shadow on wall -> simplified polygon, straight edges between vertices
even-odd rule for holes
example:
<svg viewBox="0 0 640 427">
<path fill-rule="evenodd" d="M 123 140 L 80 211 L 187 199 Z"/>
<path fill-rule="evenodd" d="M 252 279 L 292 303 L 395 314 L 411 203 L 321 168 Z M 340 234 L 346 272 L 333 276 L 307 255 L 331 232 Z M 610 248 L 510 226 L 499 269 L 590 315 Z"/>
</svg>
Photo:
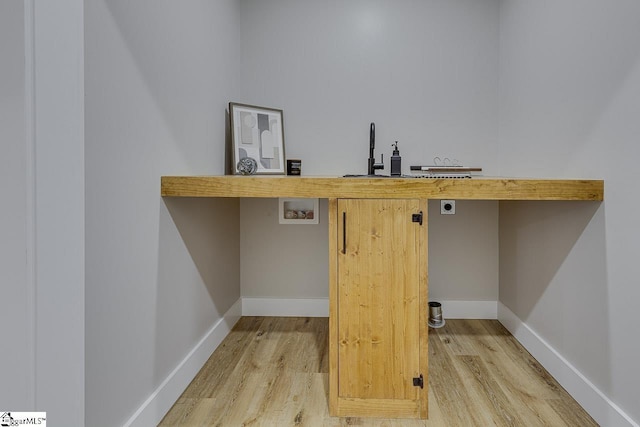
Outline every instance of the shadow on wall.
<svg viewBox="0 0 640 427">
<path fill-rule="evenodd" d="M 224 314 L 237 300 L 240 296 L 239 279 L 240 266 L 239 261 L 239 200 L 230 198 L 164 198 L 163 200 L 169 214 L 197 270 L 200 279 L 220 314 Z M 163 265 L 170 264 L 172 260 L 160 258 L 159 273 L 163 272 Z M 166 246 L 161 244 L 160 248 Z"/>
<path fill-rule="evenodd" d="M 610 311 L 608 293 L 604 204 L 599 202 L 552 201 L 542 202 L 518 201 L 514 202 L 500 202 L 500 271 L 499 300 L 569 362 L 588 377 L 606 393 L 610 390 L 611 380 L 609 373 L 610 349 Z"/>
<path fill-rule="evenodd" d="M 240 297 L 239 228 L 239 201 L 235 199 L 215 198 L 165 198 L 161 200 L 156 302 L 155 378 L 163 379 L 233 305 Z"/>
</svg>

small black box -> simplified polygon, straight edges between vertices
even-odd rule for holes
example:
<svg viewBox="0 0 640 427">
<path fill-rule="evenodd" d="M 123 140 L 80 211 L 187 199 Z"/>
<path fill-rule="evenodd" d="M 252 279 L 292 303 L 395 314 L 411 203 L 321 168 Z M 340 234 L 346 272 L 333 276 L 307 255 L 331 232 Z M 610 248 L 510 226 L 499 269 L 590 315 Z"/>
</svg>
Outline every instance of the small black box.
<svg viewBox="0 0 640 427">
<path fill-rule="evenodd" d="M 287 162 L 287 175 L 290 175 L 297 176 L 301 175 L 301 160 L 295 159 L 288 159 Z"/>
</svg>

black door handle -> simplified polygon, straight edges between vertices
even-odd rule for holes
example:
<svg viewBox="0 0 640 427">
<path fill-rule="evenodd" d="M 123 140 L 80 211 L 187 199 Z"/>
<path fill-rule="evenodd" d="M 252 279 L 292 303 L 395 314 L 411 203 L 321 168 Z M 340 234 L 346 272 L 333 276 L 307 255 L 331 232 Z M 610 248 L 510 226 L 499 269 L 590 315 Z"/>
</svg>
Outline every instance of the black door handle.
<svg viewBox="0 0 640 427">
<path fill-rule="evenodd" d="M 342 253 L 345 254 L 346 254 L 346 212 L 343 212 L 343 248 Z"/>
</svg>

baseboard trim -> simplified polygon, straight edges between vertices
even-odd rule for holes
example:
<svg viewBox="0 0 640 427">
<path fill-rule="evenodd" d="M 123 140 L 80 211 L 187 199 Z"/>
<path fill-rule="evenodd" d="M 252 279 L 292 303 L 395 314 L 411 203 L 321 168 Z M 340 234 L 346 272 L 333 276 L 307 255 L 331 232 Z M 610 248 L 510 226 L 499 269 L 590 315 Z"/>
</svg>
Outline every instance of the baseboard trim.
<svg viewBox="0 0 640 427">
<path fill-rule="evenodd" d="M 242 315 L 242 300 L 238 299 L 234 304 L 211 328 L 189 353 L 167 377 L 162 383 L 147 399 L 124 425 L 126 427 L 145 427 L 158 424 L 167 412 L 183 392 L 211 355 L 229 333 Z"/>
<path fill-rule="evenodd" d="M 242 312 L 243 316 L 288 316 L 311 317 L 328 317 L 329 313 L 329 303 L 328 298 L 264 298 L 242 297 Z M 475 319 L 497 319 L 497 301 L 460 301 L 451 300 L 447 301 L 439 301 L 442 305 L 444 318 Z"/>
<path fill-rule="evenodd" d="M 329 302 L 328 298 L 264 298 L 242 297 L 242 316 L 279 316 L 302 317 L 329 317 Z"/>
<path fill-rule="evenodd" d="M 442 312 L 444 319 L 497 319 L 498 311 L 498 301 L 478 301 L 438 300 L 442 305 Z"/>
<path fill-rule="evenodd" d="M 538 334 L 520 319 L 507 307 L 503 303 L 498 303 L 498 319 L 511 333 L 566 390 L 592 417 L 599 425 L 614 427 L 640 427 L 637 423 L 612 401 Z"/>
</svg>

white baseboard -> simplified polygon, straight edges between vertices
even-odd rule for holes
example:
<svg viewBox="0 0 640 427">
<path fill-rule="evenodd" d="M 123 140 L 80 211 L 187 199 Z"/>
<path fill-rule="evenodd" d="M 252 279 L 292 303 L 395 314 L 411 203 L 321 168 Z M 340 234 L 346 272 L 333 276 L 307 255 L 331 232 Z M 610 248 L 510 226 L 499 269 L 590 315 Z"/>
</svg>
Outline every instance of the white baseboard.
<svg viewBox="0 0 640 427">
<path fill-rule="evenodd" d="M 242 297 L 242 314 L 245 316 L 288 316 L 311 317 L 328 317 L 329 313 L 329 305 L 328 298 L 302 298 L 298 299 L 284 298 L 264 298 Z M 442 305 L 444 318 L 477 319 L 497 319 L 497 301 L 439 301 Z"/>
<path fill-rule="evenodd" d="M 468 301 L 446 300 L 441 300 L 439 301 L 442 305 L 442 312 L 444 319 L 497 319 L 498 311 L 498 301 Z"/>
<path fill-rule="evenodd" d="M 498 303 L 498 319 L 511 333 L 531 354 L 567 391 L 592 417 L 599 425 L 610 427 L 640 427 L 640 426 L 625 413 L 559 353 L 534 331 L 517 317 L 512 311 L 503 304 Z"/>
<path fill-rule="evenodd" d="M 303 317 L 329 317 L 329 302 L 328 298 L 304 298 L 300 299 L 288 298 L 264 298 L 242 297 L 242 316 L 280 316 Z"/>
<path fill-rule="evenodd" d="M 192 349 L 189 353 L 167 377 L 162 383 L 148 398 L 124 425 L 126 427 L 141 427 L 156 426 L 183 392 L 214 351 L 228 334 L 240 318 L 242 314 L 242 300 L 238 300 Z"/>
</svg>

